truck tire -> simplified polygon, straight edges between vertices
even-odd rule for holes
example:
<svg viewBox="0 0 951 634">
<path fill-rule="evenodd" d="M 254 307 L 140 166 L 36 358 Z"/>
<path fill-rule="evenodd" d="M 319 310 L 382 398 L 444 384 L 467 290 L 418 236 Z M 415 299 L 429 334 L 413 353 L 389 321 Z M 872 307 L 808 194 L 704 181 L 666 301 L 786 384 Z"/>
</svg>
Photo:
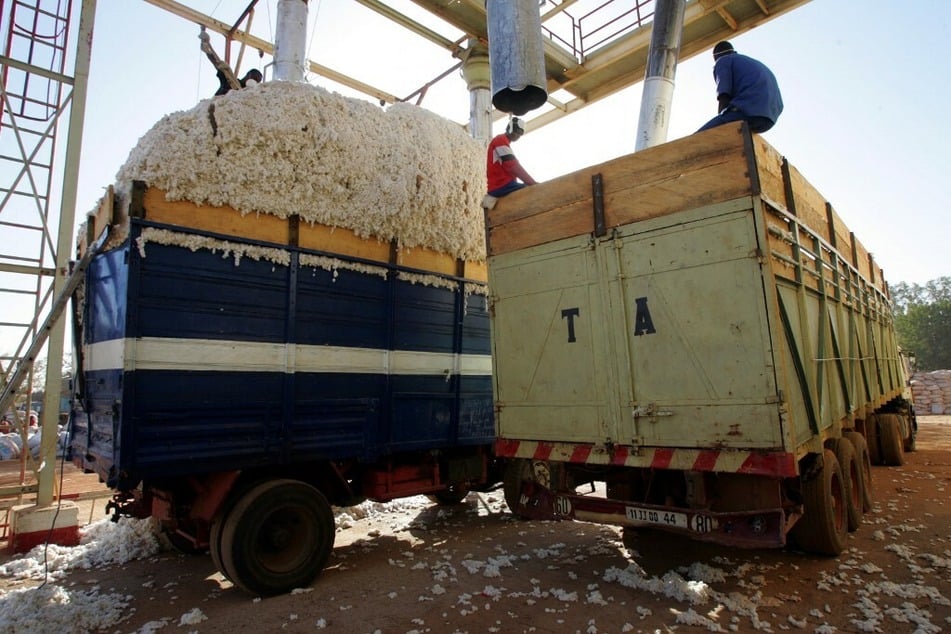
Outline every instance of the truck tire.
<svg viewBox="0 0 951 634">
<path fill-rule="evenodd" d="M 855 532 L 861 525 L 864 513 L 863 509 L 864 483 L 860 464 L 857 459 L 854 445 L 847 437 L 836 439 L 834 446 L 834 452 L 839 463 L 846 493 L 846 503 L 848 518 L 848 532 Z"/>
<path fill-rule="evenodd" d="M 917 425 L 914 416 L 913 410 L 900 415 L 904 423 L 902 427 L 904 431 L 903 442 L 903 448 L 905 453 L 915 452 L 916 446 Z"/>
<path fill-rule="evenodd" d="M 220 537 L 220 554 L 223 566 L 229 572 L 233 583 L 247 592 L 263 596 L 271 596 L 309 585 L 321 572 L 333 548 L 335 529 L 332 509 L 323 494 L 311 485 L 296 480 L 280 479 L 261 483 L 245 493 L 225 518 Z"/>
<path fill-rule="evenodd" d="M 899 415 L 893 414 L 881 414 L 879 417 L 879 427 L 880 435 L 882 464 L 890 466 L 901 466 L 904 462 L 904 455 L 902 431 L 902 421 Z"/>
<path fill-rule="evenodd" d="M 233 582 L 232 577 L 232 573 L 225 569 L 221 553 L 221 538 L 223 526 L 226 518 L 226 513 L 223 513 L 211 523 L 209 542 L 210 545 L 209 550 L 214 566 L 222 575 L 226 579 Z"/>
<path fill-rule="evenodd" d="M 868 447 L 866 440 L 860 433 L 853 431 L 847 431 L 842 435 L 850 441 L 855 449 L 855 455 L 856 461 L 860 468 L 863 484 L 862 490 L 863 494 L 863 512 L 870 512 L 874 498 L 871 464 Z"/>
<path fill-rule="evenodd" d="M 865 436 L 869 452 L 871 464 L 878 465 L 882 464 L 879 433 L 879 420 L 877 415 L 871 413 L 865 420 Z"/>
<path fill-rule="evenodd" d="M 524 519 L 530 519 L 516 511 L 521 493 L 524 481 L 529 480 L 551 491 L 557 485 L 563 484 L 562 474 L 563 470 L 561 463 L 536 460 L 520 459 L 513 459 L 507 463 L 503 478 L 503 486 L 506 502 L 513 514 Z"/>
<path fill-rule="evenodd" d="M 214 565 L 224 578 L 232 582 L 234 573 L 226 569 L 221 554 L 221 539 L 223 528 L 230 513 L 247 492 L 260 482 L 252 481 L 238 481 L 227 497 L 222 503 L 216 516 L 211 523 L 209 537 L 209 551 Z"/>
<path fill-rule="evenodd" d="M 841 470 L 834 453 L 830 450 L 824 450 L 822 458 L 822 467 L 814 477 L 802 483 L 804 515 L 794 526 L 790 535 L 800 548 L 808 552 L 822 555 L 837 556 L 844 550 L 848 531 L 848 516 L 846 504 L 846 493 Z"/>
<path fill-rule="evenodd" d="M 526 459 L 512 459 L 506 465 L 503 477 L 503 490 L 506 503 L 513 515 L 525 519 L 525 516 L 520 514 L 517 510 L 522 488 L 523 481 L 527 479 L 531 479 L 531 461 Z"/>
</svg>

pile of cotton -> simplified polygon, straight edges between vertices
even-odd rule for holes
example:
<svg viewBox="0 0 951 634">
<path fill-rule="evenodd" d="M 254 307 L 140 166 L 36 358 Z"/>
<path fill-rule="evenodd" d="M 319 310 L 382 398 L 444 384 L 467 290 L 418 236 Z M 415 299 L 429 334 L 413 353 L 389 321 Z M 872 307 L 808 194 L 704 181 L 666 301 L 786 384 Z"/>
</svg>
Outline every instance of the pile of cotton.
<svg viewBox="0 0 951 634">
<path fill-rule="evenodd" d="M 263 213 L 285 218 L 296 214 L 305 222 L 348 228 L 361 237 L 396 242 L 402 248 L 425 247 L 473 262 L 486 259 L 481 201 L 485 192 L 484 147 L 455 123 L 414 105 L 396 104 L 385 110 L 367 102 L 342 96 L 305 83 L 275 81 L 202 101 L 190 110 L 168 114 L 140 139 L 117 175 L 116 192 L 121 196 L 128 193 L 134 179 L 165 191 L 169 201 L 187 200 L 202 206 L 230 206 L 244 214 Z"/>
</svg>

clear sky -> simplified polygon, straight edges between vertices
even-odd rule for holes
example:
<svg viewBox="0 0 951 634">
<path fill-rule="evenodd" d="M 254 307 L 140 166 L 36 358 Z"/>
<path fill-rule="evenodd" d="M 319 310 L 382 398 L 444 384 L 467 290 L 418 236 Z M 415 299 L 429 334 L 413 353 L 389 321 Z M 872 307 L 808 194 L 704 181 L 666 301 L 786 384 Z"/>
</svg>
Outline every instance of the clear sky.
<svg viewBox="0 0 951 634">
<path fill-rule="evenodd" d="M 864 0 L 815 0 L 731 41 L 738 51 L 760 59 L 773 69 L 781 84 L 786 107 L 778 125 L 764 136 L 827 198 L 884 269 L 889 282 L 922 283 L 951 273 L 946 251 L 949 245 L 947 181 L 951 132 L 947 116 L 951 95 L 951 75 L 946 66 L 951 38 L 951 3 L 946 0 Z M 99 0 L 91 70 L 77 214 L 91 210 L 140 136 L 165 113 L 190 108 L 218 86 L 211 66 L 198 49 L 198 26 L 138 0 Z M 403 97 L 455 62 L 445 53 L 349 0 L 311 0 L 309 58 Z M 638 84 L 522 138 L 514 148 L 522 163 L 537 179 L 544 180 L 633 151 L 643 84 Z M 668 139 L 686 136 L 714 114 L 716 106 L 710 54 L 705 53 L 679 63 Z M 421 104 L 462 123 L 468 118 L 468 96 L 463 80 L 454 74 L 432 90 Z M 187 0 L 186 5 L 230 23 L 247 4 L 246 0 Z M 277 0 L 260 0 L 252 31 L 271 40 Z M 310 82 L 350 94 L 320 77 L 312 76 Z M 262 65 L 252 50 L 242 69 Z M 211 41 L 220 52 L 224 39 L 214 34 Z M 408 0 L 389 0 L 395 6 L 409 5 Z"/>
</svg>

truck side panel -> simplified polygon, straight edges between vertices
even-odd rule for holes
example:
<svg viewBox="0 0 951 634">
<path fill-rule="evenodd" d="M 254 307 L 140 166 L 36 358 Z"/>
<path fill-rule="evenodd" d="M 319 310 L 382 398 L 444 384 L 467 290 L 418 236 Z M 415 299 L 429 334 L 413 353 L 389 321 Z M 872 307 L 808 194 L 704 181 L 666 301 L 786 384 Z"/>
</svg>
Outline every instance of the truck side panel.
<svg viewBox="0 0 951 634">
<path fill-rule="evenodd" d="M 94 298 L 86 323 L 102 325 L 86 329 L 88 431 L 83 449 L 98 472 L 113 485 L 148 478 L 326 459 L 357 459 L 371 461 L 393 452 L 490 444 L 493 438 L 487 311 L 481 294 L 464 295 L 465 280 L 441 277 L 438 284 L 427 284 L 426 276 L 405 276 L 395 266 L 353 270 L 341 259 L 331 270 L 299 264 L 296 250 L 287 264 L 245 256 L 239 261 L 208 250 L 150 242 L 142 249 L 125 246 L 95 258 L 88 284 Z M 116 310 L 99 313 L 104 304 L 127 306 L 124 321 Z M 133 220 L 132 245 L 138 234 L 138 224 Z"/>
</svg>

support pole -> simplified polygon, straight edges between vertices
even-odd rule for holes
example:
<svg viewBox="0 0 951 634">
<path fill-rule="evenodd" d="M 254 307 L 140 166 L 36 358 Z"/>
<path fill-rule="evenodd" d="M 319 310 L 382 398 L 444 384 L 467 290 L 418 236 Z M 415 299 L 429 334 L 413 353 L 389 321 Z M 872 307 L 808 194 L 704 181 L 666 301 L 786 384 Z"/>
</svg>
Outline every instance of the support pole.
<svg viewBox="0 0 951 634">
<path fill-rule="evenodd" d="M 685 8 L 685 0 L 656 0 L 655 10 L 636 140 L 636 151 L 666 142 L 674 85 L 674 80 L 682 36 Z"/>
<path fill-rule="evenodd" d="M 487 146 L 492 137 L 491 102 L 491 74 L 488 47 L 474 39 L 469 41 L 468 47 L 463 57 L 462 73 L 468 87 L 470 99 L 469 126 L 471 136 Z"/>
<path fill-rule="evenodd" d="M 274 59 L 274 80 L 303 82 L 306 59 L 306 34 L 308 10 L 307 0 L 279 0 L 277 11 L 277 24 L 275 34 Z"/>
<path fill-rule="evenodd" d="M 96 7 L 96 0 L 83 0 L 81 7 L 74 68 L 74 81 L 71 98 L 69 123 L 65 156 L 59 226 L 55 258 L 56 268 L 52 290 L 52 297 L 58 297 L 65 289 L 72 245 L 81 147 Z M 61 317 L 53 322 L 48 341 L 44 404 L 40 417 L 41 428 L 40 465 L 37 474 L 38 481 L 37 506 L 46 506 L 52 503 L 54 485 L 64 350 L 65 327 L 66 319 Z"/>
</svg>

